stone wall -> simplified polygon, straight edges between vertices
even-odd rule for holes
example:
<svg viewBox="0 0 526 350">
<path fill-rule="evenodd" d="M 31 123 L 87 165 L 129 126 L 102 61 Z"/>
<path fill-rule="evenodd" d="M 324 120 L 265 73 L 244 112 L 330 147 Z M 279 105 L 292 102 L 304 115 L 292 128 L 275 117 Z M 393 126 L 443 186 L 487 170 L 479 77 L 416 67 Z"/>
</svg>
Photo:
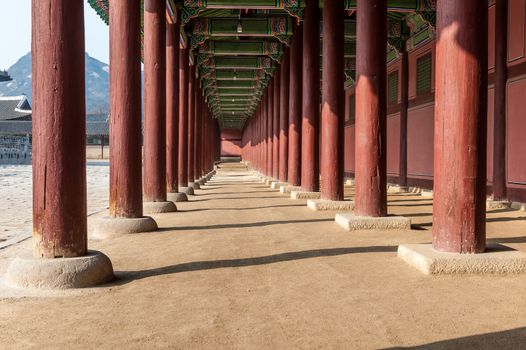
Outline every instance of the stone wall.
<svg viewBox="0 0 526 350">
<path fill-rule="evenodd" d="M 30 164 L 31 164 L 31 159 L 32 151 L 31 140 L 29 136 L 0 135 L 0 165 Z"/>
</svg>

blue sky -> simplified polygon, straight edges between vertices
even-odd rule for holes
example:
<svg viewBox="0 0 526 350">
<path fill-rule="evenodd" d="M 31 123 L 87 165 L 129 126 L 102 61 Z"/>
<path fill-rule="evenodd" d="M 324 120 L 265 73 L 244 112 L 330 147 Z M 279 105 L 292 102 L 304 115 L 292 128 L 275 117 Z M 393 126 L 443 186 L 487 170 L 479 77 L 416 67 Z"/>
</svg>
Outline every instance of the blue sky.
<svg viewBox="0 0 526 350">
<path fill-rule="evenodd" d="M 31 48 L 31 0 L 0 0 L 0 7 L 3 14 L 0 21 L 0 69 L 7 69 L 12 65 L 21 57 L 29 52 Z M 85 6 L 86 50 L 91 56 L 106 63 L 109 61 L 109 34 L 107 25 L 98 17 L 96 13 L 89 5 L 86 0 L 84 0 Z"/>
</svg>

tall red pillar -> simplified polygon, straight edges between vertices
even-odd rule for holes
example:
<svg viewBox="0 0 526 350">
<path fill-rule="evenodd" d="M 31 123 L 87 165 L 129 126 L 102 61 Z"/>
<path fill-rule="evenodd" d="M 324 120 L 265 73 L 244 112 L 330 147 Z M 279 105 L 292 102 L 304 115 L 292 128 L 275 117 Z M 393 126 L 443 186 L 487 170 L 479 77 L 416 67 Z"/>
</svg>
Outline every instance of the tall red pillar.
<svg viewBox="0 0 526 350">
<path fill-rule="evenodd" d="M 322 181 L 321 192 L 321 199 L 340 201 L 344 200 L 343 185 L 344 157 L 343 151 L 344 137 L 344 55 L 344 10 L 343 3 L 339 1 L 325 1 L 323 7 L 323 42 L 322 109 L 322 123 L 321 128 L 322 132 L 321 153 L 321 177 Z"/>
<path fill-rule="evenodd" d="M 178 172 L 179 190 L 181 191 L 188 186 L 188 175 L 187 171 L 188 151 L 188 110 L 189 94 L 188 90 L 189 70 L 189 52 L 188 47 L 180 48 L 179 61 L 179 69 L 180 73 L 179 84 L 179 143 Z"/>
<path fill-rule="evenodd" d="M 400 108 L 400 138 L 399 179 L 399 185 L 402 187 L 408 187 L 407 176 L 407 146 L 408 142 L 407 137 L 409 98 L 409 60 L 408 53 L 406 49 L 406 44 L 404 41 L 401 54 L 401 67 L 400 71 L 401 81 L 401 88 L 400 95 L 401 99 Z"/>
<path fill-rule="evenodd" d="M 179 42 L 180 30 L 180 23 L 168 23 L 166 33 L 166 130 L 166 166 L 167 170 L 166 181 L 167 193 L 178 193 L 178 160 L 179 140 L 178 136 L 179 130 L 179 54 L 180 46 Z"/>
<path fill-rule="evenodd" d="M 302 100 L 302 69 L 303 39 L 303 25 L 300 24 L 295 26 L 295 32 L 292 38 L 290 53 L 290 67 L 289 110 L 289 129 L 288 136 L 289 140 L 288 155 L 288 184 L 291 186 L 301 186 L 301 152 Z"/>
<path fill-rule="evenodd" d="M 266 176 L 272 177 L 273 173 L 272 168 L 273 170 L 273 126 L 274 104 L 274 77 L 269 82 L 267 89 L 268 92 L 267 97 L 266 120 L 267 118 L 267 134 L 266 136 L 268 141 L 267 144 L 267 159 Z"/>
<path fill-rule="evenodd" d="M 303 37 L 303 88 L 302 111 L 302 139 L 301 186 L 304 191 L 311 192 L 319 192 L 319 116 L 320 112 L 319 108 L 320 94 L 320 44 L 318 39 L 320 31 L 319 25 L 320 19 L 320 13 L 318 1 L 308 0 L 304 12 Z"/>
<path fill-rule="evenodd" d="M 495 93 L 494 106 L 493 150 L 493 180 L 492 184 L 493 200 L 500 201 L 505 201 L 507 198 L 507 189 L 506 184 L 507 180 L 506 171 L 506 120 L 507 116 L 506 109 L 506 94 L 508 75 L 508 49 L 507 45 L 508 37 L 508 0 L 496 0 L 495 7 L 495 78 L 494 89 Z"/>
<path fill-rule="evenodd" d="M 386 29 L 387 13 L 386 0 L 357 0 L 357 73 L 356 96 L 355 155 L 356 172 L 355 177 L 355 214 L 359 216 L 379 217 L 387 215 L 386 174 L 386 48 L 387 34 Z"/>
<path fill-rule="evenodd" d="M 189 74 L 189 81 L 188 90 L 189 96 L 188 123 L 188 153 L 187 160 L 188 182 L 189 186 L 193 186 L 194 182 L 194 152 L 195 146 L 194 142 L 195 132 L 195 121 L 197 93 L 196 78 L 195 79 L 196 65 L 190 65 Z"/>
<path fill-rule="evenodd" d="M 139 1 L 114 0 L 110 3 L 109 14 L 110 44 L 110 142 L 112 149 L 110 156 L 110 216 L 114 218 L 139 218 L 143 216 L 142 169 L 142 144 L 136 141 L 142 139 L 141 82 L 141 46 L 139 41 L 134 39 L 140 36 L 140 27 L 141 9 Z"/>
<path fill-rule="evenodd" d="M 32 24 L 33 126 L 33 230 L 34 256 L 44 258 L 78 257 L 87 254 L 87 207 L 86 184 L 86 153 L 84 51 L 84 16 L 82 1 L 58 0 L 32 0 Z"/>
<path fill-rule="evenodd" d="M 289 118 L 289 88 L 290 66 L 290 52 L 288 48 L 284 51 L 281 68 L 281 82 L 280 115 L 279 142 L 279 182 L 287 182 L 288 176 L 288 140 Z"/>
<path fill-rule="evenodd" d="M 145 202 L 166 202 L 166 82 L 166 55 L 165 51 L 166 25 L 165 3 L 161 0 L 146 0 L 144 6 L 144 109 L 145 113 L 144 120 L 144 198 Z"/>
<path fill-rule="evenodd" d="M 488 9 L 486 2 L 477 0 L 442 0 L 437 3 L 436 84 L 435 116 L 434 167 L 433 235 L 433 248 L 439 251 L 459 253 L 480 253 L 485 251 L 486 160 L 487 86 Z"/>
<path fill-rule="evenodd" d="M 202 98 L 200 89 L 198 89 L 198 100 L 197 98 L 198 106 L 196 115 L 195 126 L 195 140 L 194 145 L 195 143 L 194 170 L 194 176 L 196 181 L 200 180 L 202 175 L 201 162 L 201 156 L 202 134 L 202 122 L 201 122 L 205 107 Z"/>
<path fill-rule="evenodd" d="M 280 142 L 279 138 L 280 128 L 280 108 L 281 92 L 280 88 L 281 82 L 281 66 L 275 69 L 274 83 L 274 87 L 273 91 L 274 95 L 273 100 L 273 129 L 272 133 L 273 143 L 273 153 L 272 172 L 271 176 L 276 181 L 279 177 L 279 150 Z"/>
</svg>

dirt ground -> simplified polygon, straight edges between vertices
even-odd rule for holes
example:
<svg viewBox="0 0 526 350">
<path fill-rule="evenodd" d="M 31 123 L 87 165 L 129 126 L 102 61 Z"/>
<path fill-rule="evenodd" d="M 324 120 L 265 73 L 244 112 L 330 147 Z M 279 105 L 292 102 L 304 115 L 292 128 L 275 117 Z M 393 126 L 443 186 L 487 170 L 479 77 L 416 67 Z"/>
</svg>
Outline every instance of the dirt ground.
<svg viewBox="0 0 526 350">
<path fill-rule="evenodd" d="M 246 172 L 226 167 L 188 203 L 178 203 L 179 212 L 154 216 L 161 228 L 158 232 L 133 235 L 105 241 L 90 241 L 90 248 L 103 251 L 112 259 L 118 280 L 112 284 L 79 292 L 45 293 L 40 296 L 24 296 L 17 291 L 0 292 L 0 348 L 11 349 L 31 348 L 46 349 L 159 349 L 387 349 L 396 348 L 423 349 L 526 349 L 526 275 L 425 276 L 396 257 L 397 246 L 402 243 L 431 242 L 431 200 L 416 195 L 394 194 L 389 196 L 389 212 L 413 218 L 415 230 L 390 232 L 374 231 L 347 233 L 334 223 L 334 212 L 313 212 L 307 208 L 304 201 L 295 201 L 270 189 Z M 488 239 L 526 252 L 526 213 L 512 210 L 494 210 L 488 213 Z M 31 241 L 24 242 L 0 251 L 0 275 L 4 273 L 11 258 L 30 251 Z"/>
</svg>

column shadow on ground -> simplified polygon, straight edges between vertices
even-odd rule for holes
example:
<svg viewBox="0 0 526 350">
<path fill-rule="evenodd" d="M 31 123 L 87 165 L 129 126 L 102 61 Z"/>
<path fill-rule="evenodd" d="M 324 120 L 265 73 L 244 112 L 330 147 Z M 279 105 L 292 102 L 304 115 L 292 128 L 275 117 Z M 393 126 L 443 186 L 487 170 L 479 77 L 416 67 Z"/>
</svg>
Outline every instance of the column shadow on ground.
<svg viewBox="0 0 526 350">
<path fill-rule="evenodd" d="M 203 196 L 222 195 L 229 195 L 233 194 L 237 195 L 244 194 L 265 194 L 272 193 L 272 190 L 269 189 L 268 191 L 248 191 L 228 192 L 219 192 L 198 194 L 198 196 Z M 253 197 L 256 198 L 258 197 Z"/>
<path fill-rule="evenodd" d="M 293 204 L 289 205 L 275 205 L 263 206 L 253 207 L 231 208 L 206 208 L 198 209 L 178 210 L 178 212 L 182 213 L 193 212 L 214 211 L 223 211 L 236 210 L 234 211 L 243 210 L 253 210 L 264 209 L 277 208 L 298 207 L 306 207 L 305 204 Z"/>
<path fill-rule="evenodd" d="M 503 331 L 470 336 L 440 341 L 421 345 L 405 347 L 397 347 L 385 348 L 382 350 L 425 350 L 460 349 L 523 349 L 526 342 L 526 327 Z"/>
<path fill-rule="evenodd" d="M 289 261 L 294 261 L 313 258 L 322 257 L 338 256 L 343 255 L 365 253 L 393 253 L 397 251 L 397 246 L 367 246 L 365 247 L 358 247 L 319 249 L 291 252 L 282 253 L 265 256 L 246 258 L 218 260 L 189 262 L 145 270 L 135 271 L 120 271 L 116 272 L 117 280 L 114 284 L 124 284 L 136 280 L 157 276 L 196 271 L 253 266 L 264 265 Z"/>
<path fill-rule="evenodd" d="M 241 223 L 229 224 L 208 225 L 200 226 L 189 226 L 167 227 L 159 228 L 158 232 L 184 231 L 189 230 L 203 230 L 226 229 L 245 228 L 260 227 L 264 227 L 274 225 L 300 224 L 303 223 L 328 222 L 334 222 L 334 218 L 329 218 L 327 219 L 289 220 L 266 221 L 262 222 Z"/>
<path fill-rule="evenodd" d="M 221 200 L 225 200 L 240 199 L 238 200 L 247 199 L 251 199 L 255 200 L 264 199 L 275 199 L 282 198 L 287 199 L 287 197 L 275 196 L 269 197 L 271 196 L 256 196 L 258 197 L 253 196 L 250 196 L 246 197 L 218 197 L 214 198 L 196 199 L 192 199 L 191 202 L 201 202 L 206 201 Z M 217 193 L 220 194 L 222 193 Z"/>
</svg>

